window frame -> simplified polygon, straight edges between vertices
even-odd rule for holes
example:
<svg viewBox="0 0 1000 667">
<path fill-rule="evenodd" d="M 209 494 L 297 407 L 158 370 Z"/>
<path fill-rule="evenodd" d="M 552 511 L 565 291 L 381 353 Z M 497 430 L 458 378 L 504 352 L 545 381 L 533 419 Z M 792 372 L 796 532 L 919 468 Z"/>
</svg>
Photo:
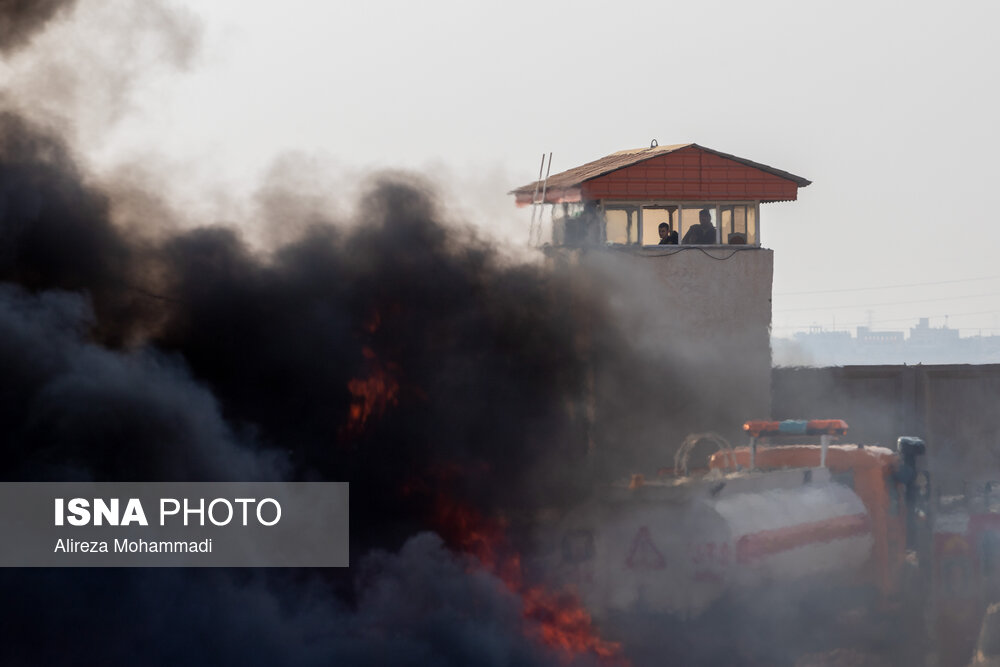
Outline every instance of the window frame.
<svg viewBox="0 0 1000 667">
<path fill-rule="evenodd" d="M 643 209 L 661 209 L 675 207 L 671 213 L 672 229 L 678 232 L 679 238 L 678 247 L 685 245 L 679 241 L 683 238 L 680 227 L 684 208 L 692 209 L 713 208 L 715 212 L 716 243 L 705 245 L 714 246 L 729 246 L 722 237 L 722 207 L 746 206 L 745 233 L 749 238 L 749 218 L 752 210 L 755 230 L 754 243 L 739 244 L 749 248 L 761 248 L 761 233 L 760 200 L 709 201 L 675 200 L 651 201 L 647 200 L 599 200 L 599 201 L 598 209 L 603 215 L 608 210 L 624 210 L 628 212 L 628 224 L 625 237 L 630 241 L 623 244 L 607 242 L 606 221 L 602 237 L 607 245 L 633 246 L 651 248 L 658 244 L 643 244 L 644 231 L 643 216 Z M 634 223 L 635 235 L 631 234 Z"/>
</svg>

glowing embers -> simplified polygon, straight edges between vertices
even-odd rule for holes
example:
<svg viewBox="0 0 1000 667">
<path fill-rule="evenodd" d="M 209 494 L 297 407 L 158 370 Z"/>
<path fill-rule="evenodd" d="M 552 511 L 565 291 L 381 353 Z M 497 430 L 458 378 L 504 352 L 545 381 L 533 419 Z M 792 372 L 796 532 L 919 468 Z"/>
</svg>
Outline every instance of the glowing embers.
<svg viewBox="0 0 1000 667">
<path fill-rule="evenodd" d="M 363 347 L 362 352 L 368 372 L 367 377 L 348 381 L 348 389 L 352 397 L 348 415 L 348 420 L 343 430 L 343 434 L 350 437 L 360 434 L 364 429 L 369 419 L 383 415 L 387 409 L 398 405 L 400 386 L 397 377 L 399 369 L 394 363 L 380 361 L 371 347 Z"/>
<path fill-rule="evenodd" d="M 557 592 L 524 581 L 521 557 L 513 548 L 507 538 L 506 521 L 484 517 L 476 510 L 439 495 L 437 499 L 435 521 L 442 536 L 452 547 L 474 556 L 483 568 L 499 577 L 510 591 L 520 596 L 523 602 L 523 615 L 526 621 L 525 632 L 560 652 L 567 661 L 588 654 L 596 656 L 601 664 L 624 666 L 631 664 L 623 657 L 621 643 L 604 640 L 597 633 L 591 618 L 576 594 L 568 591 Z"/>
</svg>

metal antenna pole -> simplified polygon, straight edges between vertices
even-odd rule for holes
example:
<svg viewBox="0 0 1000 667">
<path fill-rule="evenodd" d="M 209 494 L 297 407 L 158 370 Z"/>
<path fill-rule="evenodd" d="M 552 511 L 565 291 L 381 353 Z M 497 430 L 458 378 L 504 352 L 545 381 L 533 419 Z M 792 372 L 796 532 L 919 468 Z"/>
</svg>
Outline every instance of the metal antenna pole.
<svg viewBox="0 0 1000 667">
<path fill-rule="evenodd" d="M 542 196 L 540 202 L 543 211 L 538 220 L 537 233 L 537 244 L 541 245 L 542 231 L 542 224 L 544 212 L 545 197 L 547 188 L 547 183 L 551 170 L 552 152 L 550 152 L 548 156 L 548 167 L 545 174 L 545 180 L 543 181 L 542 192 Z M 543 164 L 544 162 L 544 153 L 543 155 Z"/>
<path fill-rule="evenodd" d="M 529 231 L 529 246 L 533 244 L 535 221 L 537 210 L 537 199 L 539 188 L 542 178 L 542 174 L 544 169 L 545 159 L 545 155 L 543 151 L 540 167 L 538 179 L 536 182 L 532 200 L 532 216 Z"/>
</svg>

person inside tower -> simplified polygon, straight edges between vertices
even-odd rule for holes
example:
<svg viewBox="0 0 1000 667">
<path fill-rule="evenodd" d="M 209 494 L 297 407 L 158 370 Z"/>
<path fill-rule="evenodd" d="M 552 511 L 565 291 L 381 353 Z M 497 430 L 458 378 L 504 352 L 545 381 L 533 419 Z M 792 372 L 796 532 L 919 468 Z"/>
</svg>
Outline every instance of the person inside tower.
<svg viewBox="0 0 1000 667">
<path fill-rule="evenodd" d="M 717 243 L 716 234 L 716 228 L 712 223 L 710 210 L 704 207 L 699 214 L 699 224 L 691 227 L 684 236 L 683 240 L 683 244 L 713 244 Z"/>
<path fill-rule="evenodd" d="M 670 223 L 666 222 L 661 222 L 658 227 L 659 236 L 660 238 L 659 245 L 674 245 L 678 244 L 678 232 L 671 229 Z"/>
</svg>

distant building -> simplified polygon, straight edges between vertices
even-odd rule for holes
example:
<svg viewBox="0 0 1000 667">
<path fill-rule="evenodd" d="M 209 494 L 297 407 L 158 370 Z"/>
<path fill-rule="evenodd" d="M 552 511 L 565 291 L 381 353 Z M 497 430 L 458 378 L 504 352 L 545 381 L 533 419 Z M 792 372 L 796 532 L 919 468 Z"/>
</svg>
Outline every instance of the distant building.
<svg viewBox="0 0 1000 667">
<path fill-rule="evenodd" d="M 858 344 L 864 346 L 880 346 L 891 347 L 899 345 L 905 340 L 905 335 L 903 332 L 885 331 L 873 331 L 863 325 L 857 328 L 857 335 L 856 339 Z"/>
<path fill-rule="evenodd" d="M 931 349 L 941 347 L 954 345 L 960 341 L 959 330 L 951 329 L 946 326 L 935 328 L 929 326 L 929 318 L 920 318 L 917 326 L 910 329 L 909 346 L 914 349 L 921 348 Z"/>
<path fill-rule="evenodd" d="M 772 342 L 775 366 L 838 366 L 876 364 L 984 364 L 1000 362 L 1000 336 L 981 336 L 961 337 L 958 329 L 930 326 L 929 318 L 920 318 L 917 325 L 909 329 L 909 336 L 903 331 L 874 331 L 867 327 L 857 327 L 855 337 L 846 331 L 824 331 L 814 326 L 809 332 L 797 332 L 792 339 L 775 338 Z"/>
</svg>

